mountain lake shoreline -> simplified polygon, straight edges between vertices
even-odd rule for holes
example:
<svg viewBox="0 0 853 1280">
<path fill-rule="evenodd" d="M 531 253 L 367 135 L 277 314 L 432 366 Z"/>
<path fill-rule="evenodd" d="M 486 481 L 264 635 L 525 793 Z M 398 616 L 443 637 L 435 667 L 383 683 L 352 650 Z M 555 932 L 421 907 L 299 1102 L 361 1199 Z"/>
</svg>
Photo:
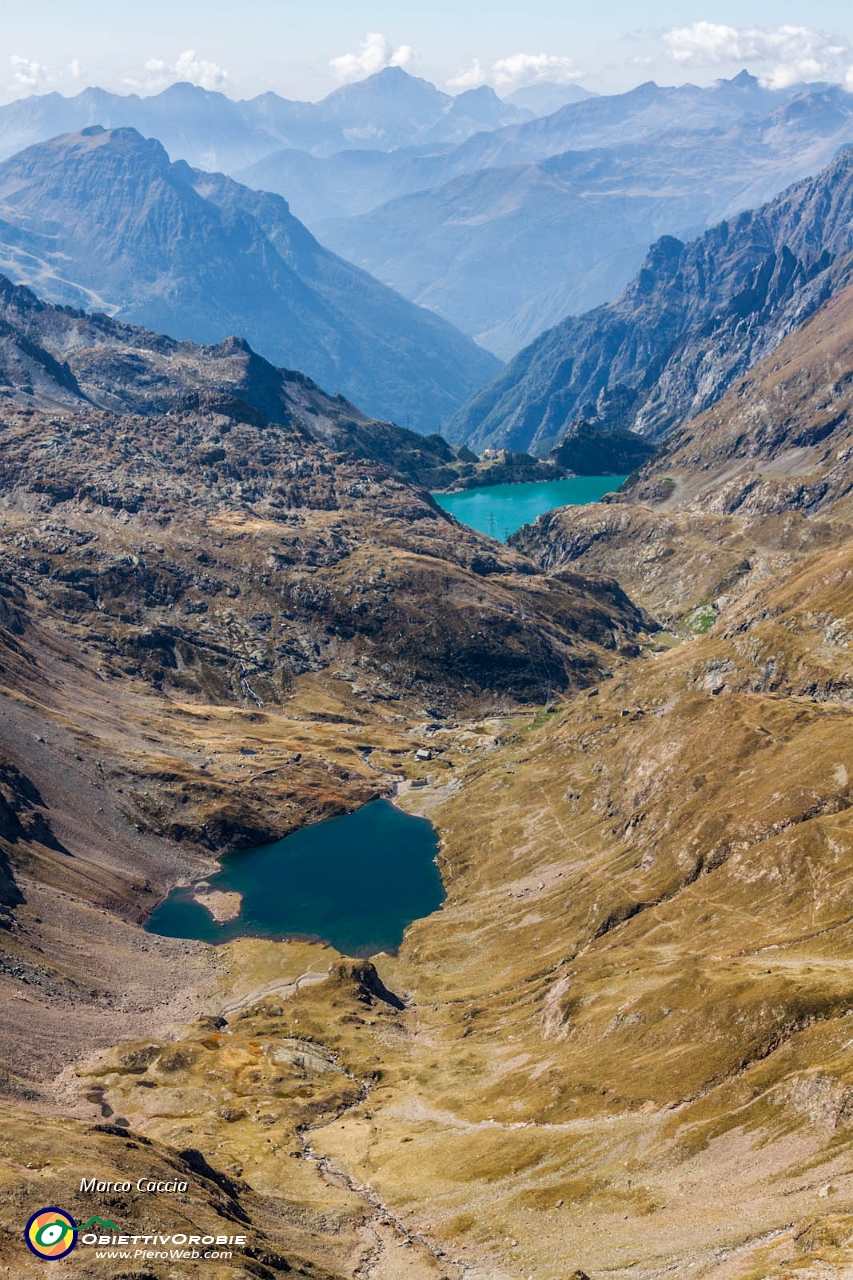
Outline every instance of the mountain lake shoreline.
<svg viewBox="0 0 853 1280">
<path fill-rule="evenodd" d="M 615 492 L 625 482 L 626 475 L 578 476 L 562 479 L 477 487 L 469 489 L 443 492 L 435 491 L 431 495 L 438 505 L 461 523 L 501 542 L 522 527 L 549 511 L 562 506 L 583 505 L 599 501 L 605 494 Z"/>
</svg>

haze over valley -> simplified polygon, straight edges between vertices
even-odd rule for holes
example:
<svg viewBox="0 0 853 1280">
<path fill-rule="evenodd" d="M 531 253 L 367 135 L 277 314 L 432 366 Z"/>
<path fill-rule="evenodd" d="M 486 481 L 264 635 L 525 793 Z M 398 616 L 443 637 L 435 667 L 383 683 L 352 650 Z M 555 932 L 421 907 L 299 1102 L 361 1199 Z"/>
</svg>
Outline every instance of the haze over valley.
<svg viewBox="0 0 853 1280">
<path fill-rule="evenodd" d="M 191 84 L 178 84 L 148 99 L 86 90 L 70 100 L 55 94 L 0 106 L 0 156 L 90 126 L 134 129 L 161 142 L 171 157 L 205 170 L 223 170 L 253 189 L 280 194 L 321 242 L 413 301 L 437 313 L 502 359 L 508 359 L 559 320 L 615 298 L 639 267 L 651 242 L 665 233 L 688 239 L 722 218 L 761 203 L 828 162 L 853 139 L 852 96 L 838 86 L 798 84 L 770 91 L 746 72 L 707 88 L 661 88 L 651 83 L 617 96 L 583 95 L 573 86 L 553 86 L 558 98 L 575 98 L 546 115 L 500 100 L 489 86 L 451 96 L 394 66 L 336 91 L 317 104 L 291 102 L 271 94 L 241 104 Z M 12 273 L 28 284 L 24 267 L 8 261 Z M 133 317 L 162 324 L 162 317 Z"/>
</svg>

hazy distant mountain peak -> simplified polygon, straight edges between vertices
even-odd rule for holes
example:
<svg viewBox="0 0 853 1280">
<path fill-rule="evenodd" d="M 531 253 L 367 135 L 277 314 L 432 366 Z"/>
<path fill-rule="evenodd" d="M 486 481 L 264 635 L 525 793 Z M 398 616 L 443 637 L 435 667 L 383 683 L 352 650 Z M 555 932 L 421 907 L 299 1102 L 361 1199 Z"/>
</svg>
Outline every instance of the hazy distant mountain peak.
<svg viewBox="0 0 853 1280">
<path fill-rule="evenodd" d="M 450 109 L 455 112 L 493 112 L 505 109 L 505 103 L 489 85 L 483 85 L 465 91 L 457 95 L 453 99 Z"/>
<path fill-rule="evenodd" d="M 727 86 L 753 90 L 760 88 L 760 83 L 757 77 L 744 68 L 736 75 L 730 79 L 720 78 L 715 83 L 715 87 L 720 87 Z"/>
<path fill-rule="evenodd" d="M 174 100 L 184 98 L 194 99 L 198 101 L 205 101 L 211 99 L 219 99 L 227 101 L 231 101 L 226 95 L 219 91 L 205 88 L 190 81 L 175 81 L 163 90 L 162 94 Z"/>
<path fill-rule="evenodd" d="M 443 93 L 430 82 L 411 75 L 399 67 L 388 67 L 364 79 L 338 88 L 315 105 L 324 119 L 344 118 L 349 122 L 356 122 L 365 111 L 372 112 L 379 105 L 416 112 L 425 120 L 433 121 L 436 112 L 445 109 L 451 102 L 449 95 Z"/>
<path fill-rule="evenodd" d="M 547 116 L 567 105 L 600 96 L 576 84 L 564 84 L 553 81 L 541 81 L 534 84 L 520 88 L 505 96 L 504 101 L 521 109 L 531 111 L 536 116 Z"/>
<path fill-rule="evenodd" d="M 323 155 L 359 148 L 389 149 L 428 142 L 457 143 L 477 132 L 529 119 L 528 111 L 500 101 L 489 89 L 474 99 L 462 94 L 462 103 L 433 84 L 398 67 L 389 67 L 357 83 L 341 86 L 318 102 L 292 101 L 270 91 L 247 100 L 234 101 L 222 93 L 181 80 L 146 98 L 134 93 L 121 96 L 93 86 L 68 99 L 55 92 L 19 99 L 0 108 L 0 159 L 31 145 L 97 122 L 106 127 L 133 126 L 146 136 L 158 136 L 171 156 L 205 168 L 234 172 L 283 147 Z"/>
</svg>

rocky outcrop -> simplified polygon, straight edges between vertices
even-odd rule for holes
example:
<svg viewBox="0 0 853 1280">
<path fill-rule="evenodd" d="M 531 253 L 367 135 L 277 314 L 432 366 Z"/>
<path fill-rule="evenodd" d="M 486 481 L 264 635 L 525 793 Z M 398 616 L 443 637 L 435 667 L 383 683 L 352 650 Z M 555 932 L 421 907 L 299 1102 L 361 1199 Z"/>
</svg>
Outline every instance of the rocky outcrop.
<svg viewBox="0 0 853 1280">
<path fill-rule="evenodd" d="M 629 475 L 646 462 L 654 451 L 654 446 L 634 432 L 620 427 L 609 430 L 600 430 L 581 418 L 570 427 L 568 433 L 549 455 L 551 461 L 577 475 Z"/>
<path fill-rule="evenodd" d="M 590 682 L 645 626 L 643 616 L 610 582 L 587 582 L 576 575 L 547 583 L 528 561 L 454 522 L 426 493 L 406 482 L 454 458 L 445 443 L 369 419 L 340 397 L 329 397 L 304 375 L 275 369 L 237 338 L 208 349 L 38 301 L 31 293 L 0 280 L 0 316 L 20 346 L 38 347 L 64 375 L 38 394 L 27 384 L 9 388 L 0 482 L 9 501 L 41 512 L 13 554 L 0 557 L 8 582 L 104 650 L 118 671 L 219 700 L 277 702 L 297 676 L 341 666 L 396 698 L 411 694 L 455 702 L 481 696 L 540 701 L 556 690 Z M 71 385 L 77 389 L 70 403 L 59 395 Z"/>
<path fill-rule="evenodd" d="M 230 337 L 212 347 L 200 348 L 107 317 L 42 302 L 33 292 L 0 275 L 0 399 L 34 407 L 97 408 L 122 413 L 211 413 L 261 429 L 268 420 L 296 425 L 307 436 L 348 457 L 380 462 L 401 478 L 429 488 L 449 487 L 457 482 L 462 469 L 453 450 L 440 435 L 426 435 L 371 418 L 341 396 L 330 397 L 301 372 L 278 369 L 254 351 L 243 338 Z M 209 462 L 217 461 L 215 448 L 206 455 Z"/>
</svg>

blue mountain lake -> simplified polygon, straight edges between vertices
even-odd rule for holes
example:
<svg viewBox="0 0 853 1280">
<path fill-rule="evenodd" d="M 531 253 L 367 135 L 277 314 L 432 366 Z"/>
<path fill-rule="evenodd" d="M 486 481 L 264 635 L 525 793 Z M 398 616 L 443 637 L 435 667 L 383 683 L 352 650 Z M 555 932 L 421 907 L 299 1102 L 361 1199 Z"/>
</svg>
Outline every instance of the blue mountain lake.
<svg viewBox="0 0 853 1280">
<path fill-rule="evenodd" d="M 160 935 L 219 943 L 245 936 L 276 938 L 291 936 L 322 939 L 349 956 L 367 955 L 398 948 L 407 925 L 439 908 L 445 895 L 436 862 L 439 841 L 429 820 L 408 815 L 385 800 L 377 800 L 348 815 L 305 827 L 279 841 L 250 850 L 230 852 L 221 859 L 221 871 L 204 882 L 213 890 L 243 895 L 238 916 L 220 923 L 195 899 L 193 886 L 177 888 L 153 911 L 145 929 Z"/>
<path fill-rule="evenodd" d="M 603 495 L 619 488 L 626 476 L 581 476 L 562 480 L 490 486 L 451 493 L 433 493 L 436 502 L 463 524 L 502 541 L 523 526 L 548 511 L 561 506 L 585 504 L 598 501 Z"/>
</svg>

